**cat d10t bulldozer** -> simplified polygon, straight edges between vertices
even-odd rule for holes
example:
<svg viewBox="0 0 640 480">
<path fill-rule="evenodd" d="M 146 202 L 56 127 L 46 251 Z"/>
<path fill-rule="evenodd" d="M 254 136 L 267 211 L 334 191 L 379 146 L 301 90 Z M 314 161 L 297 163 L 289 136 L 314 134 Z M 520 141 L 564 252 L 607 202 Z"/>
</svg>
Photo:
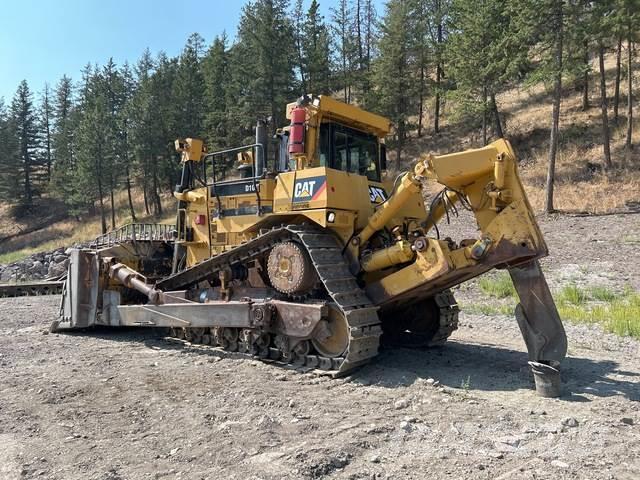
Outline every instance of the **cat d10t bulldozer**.
<svg viewBox="0 0 640 480">
<path fill-rule="evenodd" d="M 168 231 L 166 225 L 129 226 L 98 239 L 94 248 L 73 249 L 59 318 L 52 324 L 52 331 L 85 328 L 95 325 L 166 327 L 174 337 L 305 369 L 343 374 L 375 358 L 381 341 L 404 345 L 442 345 L 457 327 L 459 311 L 450 288 L 495 268 L 508 269 L 520 299 L 515 313 L 531 360 L 545 364 L 562 361 L 567 347 L 565 332 L 537 260 L 548 251 L 518 176 L 516 156 L 509 143 L 502 139 L 482 148 L 444 155 L 427 154 L 393 180 L 385 180 L 386 154 L 384 139 L 390 129 L 389 120 L 327 96 L 305 96 L 286 107 L 288 124 L 268 140 L 265 122 L 258 122 L 254 144 L 208 153 L 201 139 L 176 140 L 176 148 L 181 154 L 182 174 L 174 194 L 177 200 L 176 225 Z M 461 239 L 441 238 L 438 224 L 458 208 L 470 211 L 477 224 L 477 236 Z M 437 194 L 427 197 L 434 185 L 440 186 Z"/>
</svg>

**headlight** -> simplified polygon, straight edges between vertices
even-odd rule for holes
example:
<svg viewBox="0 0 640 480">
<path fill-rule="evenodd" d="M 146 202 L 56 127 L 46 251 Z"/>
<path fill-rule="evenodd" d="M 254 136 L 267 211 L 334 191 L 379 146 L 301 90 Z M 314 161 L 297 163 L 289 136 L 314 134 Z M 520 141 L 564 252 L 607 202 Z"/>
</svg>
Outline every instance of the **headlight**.
<svg viewBox="0 0 640 480">
<path fill-rule="evenodd" d="M 335 221 L 336 216 L 334 212 L 328 212 L 327 217 L 327 222 L 330 223 L 334 223 Z"/>
</svg>

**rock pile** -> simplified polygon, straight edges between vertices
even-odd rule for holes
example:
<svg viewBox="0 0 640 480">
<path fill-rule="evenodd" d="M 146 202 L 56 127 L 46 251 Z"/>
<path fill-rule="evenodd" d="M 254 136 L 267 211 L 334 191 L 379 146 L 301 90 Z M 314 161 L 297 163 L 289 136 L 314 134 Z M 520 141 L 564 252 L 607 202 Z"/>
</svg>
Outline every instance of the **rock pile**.
<svg viewBox="0 0 640 480">
<path fill-rule="evenodd" d="M 66 273 L 69 262 L 69 257 L 64 248 L 59 248 L 53 251 L 36 253 L 18 262 L 7 265 L 0 265 L 0 282 L 16 282 L 33 280 L 52 279 L 57 278 Z"/>
</svg>

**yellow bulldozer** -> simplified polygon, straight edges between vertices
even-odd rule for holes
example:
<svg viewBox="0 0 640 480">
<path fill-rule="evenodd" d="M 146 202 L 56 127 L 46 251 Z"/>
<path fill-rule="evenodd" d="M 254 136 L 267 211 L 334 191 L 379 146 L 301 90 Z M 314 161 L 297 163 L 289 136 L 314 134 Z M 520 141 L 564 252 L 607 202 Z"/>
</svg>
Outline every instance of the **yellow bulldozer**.
<svg viewBox="0 0 640 480">
<path fill-rule="evenodd" d="M 520 299 L 515 313 L 531 360 L 546 366 L 563 360 L 567 347 L 564 329 L 537 260 L 548 251 L 518 175 L 516 155 L 508 142 L 501 139 L 485 147 L 444 155 L 425 154 L 407 171 L 387 179 L 385 138 L 391 129 L 388 119 L 326 96 L 307 95 L 286 106 L 289 124 L 268 138 L 266 122 L 257 122 L 255 143 L 209 153 L 201 140 L 188 138 L 175 141 L 181 156 L 182 174 L 175 191 L 177 211 L 176 225 L 131 225 L 98 238 L 93 248 L 73 249 L 60 314 L 51 331 L 88 328 L 94 325 L 165 327 L 174 337 L 302 369 L 342 375 L 374 359 L 382 342 L 405 345 L 441 345 L 457 327 L 459 310 L 450 288 L 495 268 L 508 270 Z M 441 238 L 438 224 L 457 208 L 469 210 L 478 225 L 475 238 Z"/>
</svg>

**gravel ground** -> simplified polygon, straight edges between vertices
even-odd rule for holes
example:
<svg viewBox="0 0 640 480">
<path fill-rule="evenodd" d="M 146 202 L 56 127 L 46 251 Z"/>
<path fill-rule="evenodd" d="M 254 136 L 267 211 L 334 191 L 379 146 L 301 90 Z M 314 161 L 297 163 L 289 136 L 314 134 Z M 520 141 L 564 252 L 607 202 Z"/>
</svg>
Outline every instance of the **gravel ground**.
<svg viewBox="0 0 640 480">
<path fill-rule="evenodd" d="M 146 330 L 97 330 L 87 334 L 44 335 L 48 324 L 57 314 L 59 296 L 0 299 L 0 479 L 91 479 L 376 479 L 380 478 L 549 479 L 640 479 L 640 342 L 607 334 L 596 328 L 568 325 L 569 356 L 563 365 L 564 394 L 559 400 L 536 397 L 523 343 L 515 321 L 505 316 L 461 315 L 461 326 L 444 348 L 426 350 L 390 349 L 348 378 L 336 380 L 291 371 L 250 360 L 218 356 L 209 350 L 172 343 Z M 563 217 L 540 219 L 553 255 L 542 262 L 552 286 L 571 281 L 640 288 L 636 249 L 640 243 L 640 216 L 636 215 L 579 218 Z M 478 297 L 477 290 L 466 286 L 457 291 L 463 304 Z"/>
</svg>

